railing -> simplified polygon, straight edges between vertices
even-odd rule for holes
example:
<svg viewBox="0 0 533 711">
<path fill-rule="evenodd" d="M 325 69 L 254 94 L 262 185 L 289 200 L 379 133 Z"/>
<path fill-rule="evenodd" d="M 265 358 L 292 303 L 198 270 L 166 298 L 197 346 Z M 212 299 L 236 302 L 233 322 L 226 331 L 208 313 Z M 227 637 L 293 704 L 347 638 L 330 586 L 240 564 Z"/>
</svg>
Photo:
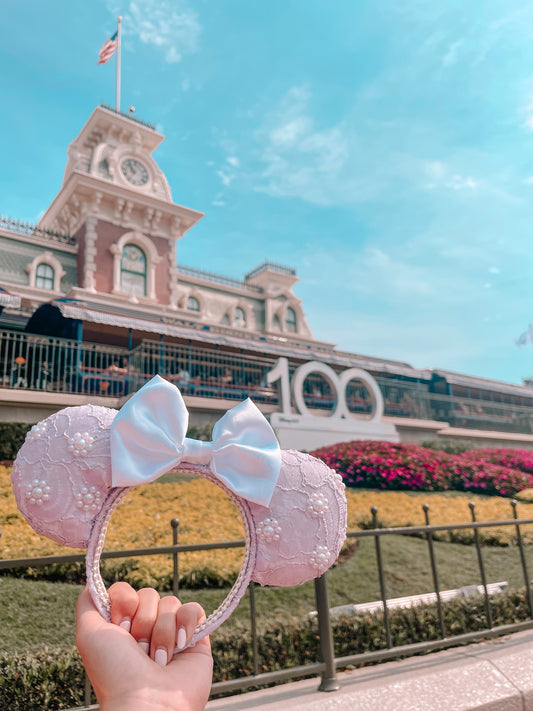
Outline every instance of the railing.
<svg viewBox="0 0 533 711">
<path fill-rule="evenodd" d="M 296 274 L 296 269 L 291 267 L 285 266 L 277 263 L 266 261 L 245 275 L 245 280 L 249 280 L 258 274 L 267 269 L 281 273 L 286 275 L 295 276 Z"/>
<path fill-rule="evenodd" d="M 278 389 L 267 385 L 266 375 L 275 365 L 276 357 L 236 354 L 212 348 L 145 340 L 131 350 L 116 347 L 4 330 L 0 332 L 0 387 L 92 395 L 117 398 L 136 391 L 157 372 L 175 384 L 187 395 L 203 398 L 239 401 L 249 397 L 260 403 L 277 405 L 279 401 Z M 409 419 L 436 420 L 461 428 L 533 434 L 533 398 L 531 407 L 429 393 L 428 385 L 378 376 L 376 380 L 383 396 L 385 416 Z M 331 413 L 335 405 L 335 396 L 324 377 L 318 373 L 310 373 L 304 381 L 304 399 L 308 408 Z M 354 380 L 347 384 L 346 399 L 349 410 L 356 416 L 367 417 L 371 411 L 371 397 L 365 384 Z M 288 368 L 291 376 L 304 359 L 300 361 L 291 360 Z"/>
<path fill-rule="evenodd" d="M 3 330 L 0 334 L 0 388 L 21 388 L 39 391 L 104 395 L 117 397 L 126 393 L 129 385 L 123 374 L 116 371 L 127 362 L 129 350 L 125 349 L 45 336 L 37 336 Z"/>
<path fill-rule="evenodd" d="M 246 283 L 246 281 L 222 275 L 208 271 L 179 264 L 178 265 L 178 273 L 211 281 L 229 286 L 252 291 L 259 293 L 264 290 L 260 287 Z"/>
<path fill-rule="evenodd" d="M 255 607 L 255 583 L 249 585 L 250 607 L 250 636 L 253 659 L 253 674 L 235 679 L 213 683 L 212 694 L 230 693 L 250 687 L 321 674 L 320 691 L 332 691 L 339 688 L 335 670 L 351 665 L 361 665 L 445 648 L 526 629 L 533 628 L 533 601 L 522 531 L 522 526 L 533 524 L 533 518 L 518 519 L 515 501 L 511 501 L 512 518 L 487 522 L 476 521 L 475 503 L 470 503 L 471 521 L 467 523 L 430 525 L 428 504 L 423 506 L 426 525 L 389 528 L 379 528 L 377 507 L 372 507 L 372 529 L 348 532 L 348 538 L 360 538 L 370 537 L 374 539 L 386 644 L 383 649 L 340 657 L 335 657 L 326 574 L 315 580 L 315 589 L 320 642 L 321 660 L 316 659 L 308 664 L 259 674 L 260 664 L 257 641 L 257 625 Z M 439 624 L 438 639 L 395 646 L 392 639 L 386 584 L 386 572 L 381 549 L 381 539 L 387 535 L 415 535 L 426 538 Z M 484 600 L 486 626 L 481 630 L 453 635 L 446 629 L 438 570 L 438 560 L 434 550 L 434 534 L 459 530 L 472 530 Z M 480 529 L 514 526 L 518 546 L 529 614 L 526 621 L 497 626 L 493 624 L 490 596 L 479 533 Z M 173 593 L 179 595 L 178 558 L 180 553 L 230 548 L 244 547 L 244 541 L 184 545 L 178 543 L 179 519 L 172 519 L 172 545 L 128 550 L 107 551 L 102 554 L 103 559 L 163 554 L 173 555 Z M 34 568 L 57 563 L 82 562 L 85 556 L 78 554 L 61 556 L 0 560 L 0 570 L 28 567 Z M 86 684 L 85 706 L 91 703 L 91 687 Z"/>
<path fill-rule="evenodd" d="M 73 246 L 75 246 L 77 243 L 74 237 L 42 228 L 27 222 L 24 222 L 0 215 L 0 228 L 6 228 L 7 230 L 30 236 L 37 236 L 52 241 Z"/>
<path fill-rule="evenodd" d="M 119 110 L 111 106 L 101 102 L 100 106 L 106 110 L 121 116 L 141 125 L 151 129 L 155 131 L 156 129 L 155 124 L 150 123 L 137 117 L 131 113 L 127 113 Z"/>
</svg>

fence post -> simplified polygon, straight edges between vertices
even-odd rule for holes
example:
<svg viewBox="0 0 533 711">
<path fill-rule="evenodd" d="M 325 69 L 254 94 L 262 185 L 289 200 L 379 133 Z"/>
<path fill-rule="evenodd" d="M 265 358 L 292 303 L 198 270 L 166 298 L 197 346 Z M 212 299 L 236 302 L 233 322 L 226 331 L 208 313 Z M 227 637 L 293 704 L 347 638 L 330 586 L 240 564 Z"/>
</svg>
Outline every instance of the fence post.
<svg viewBox="0 0 533 711">
<path fill-rule="evenodd" d="M 179 596 L 179 586 L 178 563 L 178 554 L 176 550 L 173 554 L 173 586 L 172 584 L 173 595 L 177 597 Z M 179 519 L 174 517 L 171 521 L 173 542 L 173 545 L 177 545 L 178 541 L 178 535 Z"/>
<path fill-rule="evenodd" d="M 478 560 L 479 567 L 484 593 L 486 616 L 489 629 L 492 629 L 493 623 L 486 578 L 482 554 L 478 528 L 474 525 L 473 527 L 474 537 Z M 474 524 L 476 523 L 475 502 L 469 502 L 469 507 L 471 511 L 471 517 Z"/>
<path fill-rule="evenodd" d="M 519 524 L 517 522 L 516 527 L 517 541 L 519 547 L 522 566 L 524 576 L 525 586 L 527 597 L 530 616 L 533 618 L 533 603 L 531 589 L 531 583 L 529 579 L 523 542 Z M 510 501 L 513 511 L 513 517 L 516 521 L 518 519 L 517 510 L 517 501 L 514 499 Z"/>
<path fill-rule="evenodd" d="M 328 692 L 338 690 L 340 686 L 337 679 L 336 673 L 333 640 L 330 617 L 328 587 L 327 589 L 326 572 L 315 580 L 315 589 L 318 618 L 318 622 L 321 654 L 325 667 L 318 690 Z"/>
</svg>

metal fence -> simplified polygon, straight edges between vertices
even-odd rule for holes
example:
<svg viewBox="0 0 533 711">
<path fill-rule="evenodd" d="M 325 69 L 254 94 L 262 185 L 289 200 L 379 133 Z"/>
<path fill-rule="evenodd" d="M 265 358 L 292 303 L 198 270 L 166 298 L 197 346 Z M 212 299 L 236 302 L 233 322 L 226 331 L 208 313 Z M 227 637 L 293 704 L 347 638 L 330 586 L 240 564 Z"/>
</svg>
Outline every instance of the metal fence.
<svg viewBox="0 0 533 711">
<path fill-rule="evenodd" d="M 413 655 L 519 631 L 533 627 L 533 602 L 528 570 L 527 557 L 531 552 L 524 542 L 522 532 L 523 526 L 533 524 L 533 518 L 518 519 L 515 501 L 511 501 L 512 518 L 487 522 L 476 521 L 475 503 L 470 503 L 471 521 L 466 523 L 430 525 L 429 505 L 423 505 L 425 525 L 388 528 L 379 528 L 378 507 L 372 507 L 372 527 L 365 530 L 352 531 L 347 534 L 349 539 L 373 538 L 383 614 L 384 635 L 386 643 L 383 649 L 335 658 L 327 579 L 326 574 L 315 580 L 316 600 L 321 657 L 308 664 L 271 672 L 259 673 L 261 662 L 258 650 L 257 620 L 255 600 L 255 583 L 249 585 L 250 607 L 250 641 L 253 657 L 253 674 L 246 676 L 212 684 L 212 694 L 226 694 L 239 690 L 309 676 L 321 675 L 319 691 L 332 691 L 339 688 L 336 673 L 337 669 Z M 426 539 L 439 623 L 439 638 L 435 640 L 395 646 L 392 638 L 390 622 L 389 598 L 386 587 L 386 567 L 383 560 L 381 541 L 384 536 L 415 534 Z M 481 630 L 455 635 L 446 629 L 437 560 L 434 549 L 435 534 L 459 530 L 472 530 L 483 594 L 486 626 Z M 519 552 L 529 614 L 527 620 L 512 624 L 494 625 L 480 535 L 480 529 L 514 526 L 516 544 Z M 189 552 L 244 547 L 244 540 L 204 544 L 178 544 L 179 519 L 172 519 L 172 545 L 164 546 L 103 552 L 102 559 L 145 556 L 157 554 L 171 555 L 173 560 L 173 593 L 179 595 L 179 554 Z M 0 571 L 28 567 L 33 568 L 57 563 L 82 562 L 85 556 L 78 554 L 70 555 L 0 560 Z M 86 683 L 86 706 L 91 703 L 91 687 Z"/>
<path fill-rule="evenodd" d="M 239 401 L 250 397 L 258 403 L 277 405 L 279 401 L 278 389 L 267 384 L 267 373 L 275 367 L 276 357 L 232 353 L 214 348 L 147 340 L 130 349 L 4 330 L 0 334 L 0 388 L 22 388 L 31 390 L 93 395 L 116 398 L 125 396 L 137 390 L 157 372 L 177 385 L 185 395 Z M 447 422 L 456 427 L 532 434 L 533 430 L 533 406 L 513 404 L 431 393 L 427 383 L 377 376 L 376 380 L 382 392 L 385 416 Z M 303 386 L 305 404 L 312 410 L 331 412 L 336 404 L 335 395 L 326 379 L 317 371 L 306 376 Z M 350 411 L 360 417 L 370 416 L 372 399 L 364 383 L 352 379 L 346 386 L 346 401 Z M 290 376 L 304 360 L 300 361 L 291 360 L 289 364 Z"/>
</svg>

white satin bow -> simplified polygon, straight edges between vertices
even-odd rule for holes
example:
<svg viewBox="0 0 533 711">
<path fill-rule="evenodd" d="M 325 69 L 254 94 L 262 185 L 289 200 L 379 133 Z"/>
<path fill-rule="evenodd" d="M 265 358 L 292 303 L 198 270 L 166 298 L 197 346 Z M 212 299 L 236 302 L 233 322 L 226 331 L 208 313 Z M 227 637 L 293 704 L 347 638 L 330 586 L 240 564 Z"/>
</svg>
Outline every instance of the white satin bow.
<svg viewBox="0 0 533 711">
<path fill-rule="evenodd" d="M 117 487 L 129 487 L 155 480 L 181 462 L 209 465 L 212 472 L 238 495 L 246 499 L 265 506 L 269 504 L 278 478 L 281 464 L 280 447 L 271 426 L 256 406 L 249 398 L 227 412 L 213 427 L 213 442 L 203 442 L 186 437 L 189 415 L 180 392 L 177 387 L 157 375 L 127 401 L 115 418 L 111 426 L 112 486 Z"/>
</svg>

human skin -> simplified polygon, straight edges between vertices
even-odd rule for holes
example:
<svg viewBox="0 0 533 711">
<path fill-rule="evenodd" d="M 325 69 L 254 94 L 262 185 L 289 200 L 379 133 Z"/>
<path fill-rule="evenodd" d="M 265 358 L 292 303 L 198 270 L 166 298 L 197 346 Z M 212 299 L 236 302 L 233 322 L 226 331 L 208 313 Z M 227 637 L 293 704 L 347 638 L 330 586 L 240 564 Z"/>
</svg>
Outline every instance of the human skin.
<svg viewBox="0 0 533 711">
<path fill-rule="evenodd" d="M 205 637 L 193 647 L 173 655 L 176 644 L 184 648 L 192 637 L 196 625 L 206 617 L 203 609 L 196 603 L 181 604 L 173 595 L 160 598 L 158 592 L 148 587 L 137 592 L 125 582 L 118 582 L 109 588 L 111 604 L 111 622 L 107 622 L 95 608 L 87 588 L 80 595 L 76 609 L 77 628 L 76 641 L 82 660 L 99 702 L 102 711 L 201 711 L 207 702 L 212 681 L 212 659 L 209 638 Z"/>
</svg>

